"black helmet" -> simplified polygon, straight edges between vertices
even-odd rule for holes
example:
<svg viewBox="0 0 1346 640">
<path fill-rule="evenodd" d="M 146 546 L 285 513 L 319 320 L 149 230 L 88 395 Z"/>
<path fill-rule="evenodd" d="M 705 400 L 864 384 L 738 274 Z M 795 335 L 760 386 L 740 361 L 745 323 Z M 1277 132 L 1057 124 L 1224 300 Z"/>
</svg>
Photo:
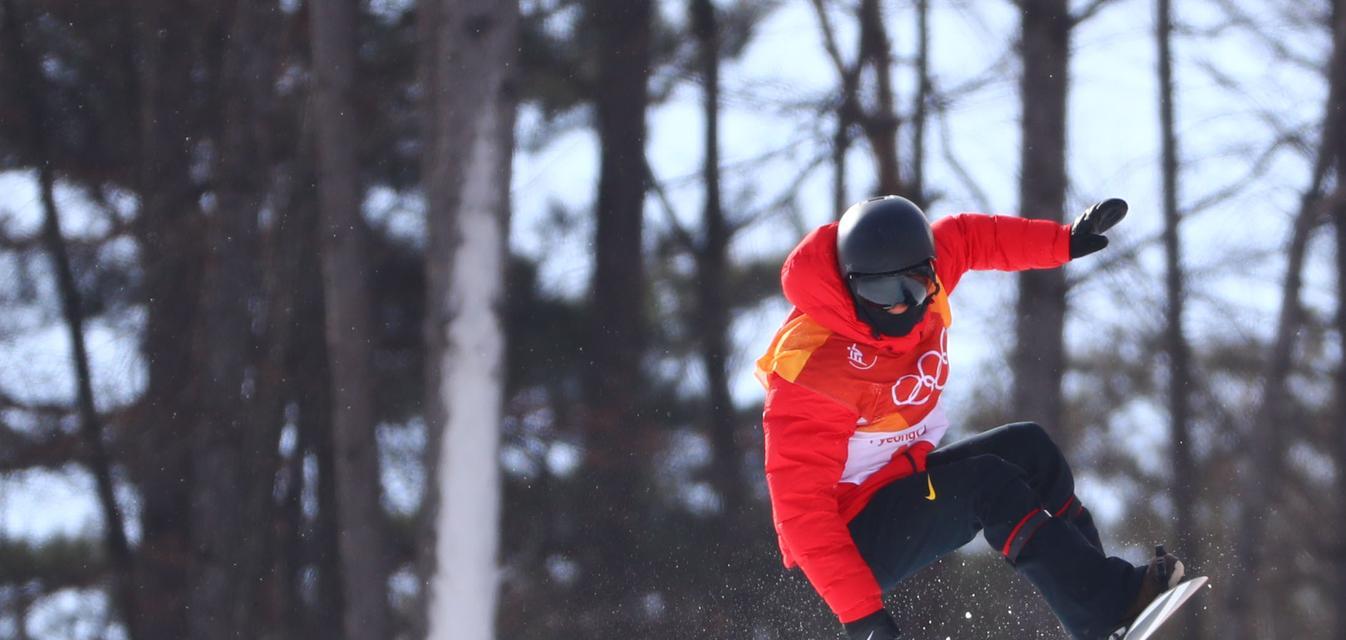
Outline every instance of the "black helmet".
<svg viewBox="0 0 1346 640">
<path fill-rule="evenodd" d="M 935 252 L 932 230 L 922 210 L 907 199 L 895 195 L 869 199 L 850 207 L 840 219 L 837 239 L 838 265 L 843 279 L 855 305 L 857 317 L 870 325 L 873 335 L 903 336 L 909 333 L 923 318 L 931 298 L 939 291 L 933 267 Z M 898 313 L 899 305 L 907 306 Z"/>
<path fill-rule="evenodd" d="M 852 205 L 840 218 L 837 239 L 837 248 L 839 268 L 844 279 L 856 274 L 875 274 L 896 272 L 919 266 L 935 258 L 935 250 L 932 231 L 923 211 L 911 201 L 898 196 L 881 196 Z"/>
</svg>

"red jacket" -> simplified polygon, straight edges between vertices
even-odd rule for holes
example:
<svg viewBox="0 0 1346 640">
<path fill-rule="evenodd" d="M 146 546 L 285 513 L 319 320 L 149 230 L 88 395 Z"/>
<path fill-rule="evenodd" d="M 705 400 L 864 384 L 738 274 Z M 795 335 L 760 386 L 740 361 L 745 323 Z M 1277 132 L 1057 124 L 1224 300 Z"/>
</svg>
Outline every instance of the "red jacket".
<svg viewBox="0 0 1346 640">
<path fill-rule="evenodd" d="M 818 592 L 844 624 L 881 609 L 881 589 L 850 538 L 846 523 L 861 511 L 874 492 L 892 481 L 924 470 L 926 454 L 937 446 L 949 424 L 938 404 L 948 374 L 947 329 L 952 320 L 948 297 L 967 270 L 1018 270 L 1056 267 L 1069 260 L 1069 227 L 1055 222 L 961 213 L 933 222 L 936 276 L 942 286 L 922 321 L 907 336 L 873 338 L 868 325 L 859 319 L 837 268 L 835 222 L 811 232 L 788 256 L 780 272 L 784 294 L 795 307 L 757 364 L 757 376 L 767 389 L 764 412 L 765 464 L 775 526 L 786 567 L 799 566 Z"/>
</svg>

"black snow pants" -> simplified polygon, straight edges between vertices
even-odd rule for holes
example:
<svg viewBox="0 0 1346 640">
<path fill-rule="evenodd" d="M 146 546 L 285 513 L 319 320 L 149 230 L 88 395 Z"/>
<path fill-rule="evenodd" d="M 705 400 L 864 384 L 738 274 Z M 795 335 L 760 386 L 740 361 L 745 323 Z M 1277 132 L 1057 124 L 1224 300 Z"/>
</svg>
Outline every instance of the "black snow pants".
<svg viewBox="0 0 1346 640">
<path fill-rule="evenodd" d="M 933 451 L 927 458 L 927 471 L 897 480 L 879 490 L 848 526 L 859 551 L 885 591 L 943 555 L 962 547 L 983 530 L 987 541 L 1040 591 L 1067 630 L 1078 640 L 1103 639 L 1117 627 L 1140 587 L 1145 568 L 1105 554 L 1092 518 L 1074 494 L 1074 479 L 1066 460 L 1044 430 L 1034 423 L 1018 423 L 999 427 Z"/>
</svg>

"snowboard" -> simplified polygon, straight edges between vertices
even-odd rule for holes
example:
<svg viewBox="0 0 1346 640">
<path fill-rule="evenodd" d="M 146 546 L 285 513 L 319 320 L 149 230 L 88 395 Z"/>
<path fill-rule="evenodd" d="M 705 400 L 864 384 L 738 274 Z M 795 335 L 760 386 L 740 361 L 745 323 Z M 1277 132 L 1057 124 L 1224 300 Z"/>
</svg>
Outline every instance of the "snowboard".
<svg viewBox="0 0 1346 640">
<path fill-rule="evenodd" d="M 1136 619 L 1128 628 L 1119 630 L 1112 635 L 1111 639 L 1130 640 L 1147 640 L 1175 613 L 1207 584 L 1208 578 L 1203 575 L 1185 581 L 1159 595 Z"/>
</svg>

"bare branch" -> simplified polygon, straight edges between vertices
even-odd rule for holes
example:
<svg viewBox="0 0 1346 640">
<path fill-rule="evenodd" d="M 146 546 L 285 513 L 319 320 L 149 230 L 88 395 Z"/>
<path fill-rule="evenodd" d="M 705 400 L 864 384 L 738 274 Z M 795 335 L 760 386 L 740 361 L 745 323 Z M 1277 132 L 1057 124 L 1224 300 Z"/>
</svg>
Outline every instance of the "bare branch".
<svg viewBox="0 0 1346 640">
<path fill-rule="evenodd" d="M 825 0 L 812 0 L 823 33 L 825 48 L 841 81 L 840 102 L 836 107 L 840 119 L 845 123 L 864 119 L 858 96 L 859 79 L 867 56 L 867 39 L 862 35 L 858 42 L 859 50 L 855 62 L 849 66 L 844 60 L 837 44 L 835 36 L 835 30 L 826 11 Z"/>
<path fill-rule="evenodd" d="M 58 403 L 26 402 L 0 390 L 0 409 L 13 409 L 46 417 L 60 417 L 69 415 L 72 409 L 69 405 Z"/>
<path fill-rule="evenodd" d="M 0 539 L 0 585 L 26 584 L 35 583 L 40 594 L 48 594 L 68 588 L 80 588 L 94 586 L 104 579 L 109 568 L 101 553 L 100 542 L 94 538 L 78 538 L 57 537 L 37 542 L 20 539 Z"/>
<path fill-rule="evenodd" d="M 1078 272 L 1072 272 L 1068 275 L 1066 285 L 1067 291 L 1071 291 L 1081 283 L 1097 277 L 1101 273 L 1105 273 L 1127 264 L 1138 264 L 1137 260 L 1140 253 L 1160 242 L 1162 238 L 1161 234 L 1156 233 L 1131 243 L 1124 247 L 1114 247 L 1105 253 L 1106 259 L 1090 263 L 1090 268 L 1086 271 Z"/>
<path fill-rule="evenodd" d="M 823 150 L 808 162 L 797 174 L 787 187 L 775 198 L 767 204 L 756 209 L 738 218 L 728 221 L 729 231 L 731 236 L 745 229 L 754 225 L 771 215 L 789 206 L 795 199 L 801 186 L 816 169 L 826 163 L 830 155 L 829 150 Z"/>
<path fill-rule="evenodd" d="M 822 136 L 822 132 L 814 132 L 814 135 L 802 135 L 796 139 L 791 140 L 776 148 L 770 149 L 756 155 L 747 157 L 730 163 L 721 163 L 721 170 L 727 172 L 745 171 L 758 169 L 763 162 L 787 156 L 803 145 L 810 143 L 816 143 Z M 701 176 L 699 170 L 694 172 L 666 179 L 662 182 L 665 187 L 676 187 L 692 183 L 699 183 Z"/>
<path fill-rule="evenodd" d="M 82 446 L 78 434 L 63 427 L 63 423 L 72 415 L 73 408 L 62 404 L 24 402 L 0 390 L 0 438 L 0 472 L 16 471 L 30 469 L 58 469 L 82 460 Z M 33 422 L 22 426 L 14 421 Z"/>
<path fill-rule="evenodd" d="M 15 428 L 11 425 L 0 422 L 0 473 L 31 469 L 59 469 L 76 462 L 80 462 L 83 456 L 80 438 L 75 434 L 52 428 L 35 429 L 31 432 Z"/>
<path fill-rule="evenodd" d="M 1289 61 L 1300 67 L 1321 70 L 1322 66 L 1319 62 L 1305 58 L 1287 47 L 1283 32 L 1269 32 L 1264 22 L 1250 15 L 1241 7 L 1237 3 L 1230 0 L 1215 0 L 1216 4 L 1225 12 L 1229 19 L 1230 23 L 1242 28 L 1259 40 L 1273 52 L 1278 60 Z"/>
<path fill-rule="evenodd" d="M 811 0 L 820 24 L 824 40 L 825 49 L 839 76 L 845 77 L 851 74 L 851 66 L 845 62 L 836 41 L 835 30 L 827 13 L 824 0 Z"/>
<path fill-rule="evenodd" d="M 947 108 L 956 102 L 958 98 L 981 90 L 997 83 L 1006 83 L 1014 75 L 1008 71 L 1018 56 L 1016 43 L 1010 43 L 985 69 L 958 84 L 948 88 L 932 87 L 932 104 L 937 108 Z"/>
<path fill-rule="evenodd" d="M 1115 0 L 1093 0 L 1077 13 L 1071 16 L 1070 20 L 1070 24 L 1072 28 L 1092 18 L 1109 4 L 1115 2 Z"/>
<path fill-rule="evenodd" d="M 1123 247 L 1112 247 L 1106 252 L 1103 260 L 1093 262 L 1090 269 L 1068 277 L 1066 286 L 1069 291 L 1083 281 L 1096 277 L 1100 273 L 1109 271 L 1126 264 L 1138 264 L 1138 254 L 1162 241 L 1162 236 L 1157 233 L 1130 243 Z M 1331 205 L 1337 201 L 1337 195 L 1321 199 L 1313 204 L 1319 218 L 1315 224 L 1325 223 L 1325 215 Z M 1194 206 L 1184 211 L 1182 220 L 1215 210 L 1210 206 Z M 1267 251 L 1265 257 L 1281 255 L 1285 251 L 1281 246 Z M 1239 256 L 1240 261 L 1246 262 L 1253 257 L 1246 254 Z M 1200 271 L 1192 270 L 1189 275 L 1198 275 Z"/>
<path fill-rule="evenodd" d="M 1295 147 L 1307 156 L 1316 153 L 1316 148 L 1303 133 L 1310 128 L 1305 125 L 1291 125 L 1286 123 L 1280 110 L 1269 107 L 1260 106 L 1250 111 L 1255 115 L 1275 133 L 1278 139 L 1284 139 L 1285 143 Z M 1246 103 L 1253 104 L 1258 100 L 1250 94 L 1246 86 L 1217 67 L 1209 59 L 1198 61 L 1197 66 L 1211 77 L 1218 86 L 1234 93 Z M 1315 128 L 1322 123 L 1313 123 Z"/>
<path fill-rule="evenodd" d="M 975 200 L 980 203 L 987 203 L 991 201 L 986 192 L 956 156 L 953 147 L 950 129 L 946 112 L 941 111 L 939 119 L 942 157 Z"/>
<path fill-rule="evenodd" d="M 1186 216 L 1219 205 L 1243 192 L 1253 181 L 1258 176 L 1263 175 L 1274 159 L 1278 151 L 1292 142 L 1284 136 L 1279 136 L 1271 145 L 1262 152 L 1244 174 L 1223 187 L 1201 198 L 1182 209 L 1181 215 Z"/>
<path fill-rule="evenodd" d="M 650 190 L 654 192 L 667 219 L 667 223 L 681 246 L 690 253 L 695 254 L 699 253 L 699 245 L 693 236 L 679 221 L 676 211 L 660 180 L 655 176 L 651 165 L 646 156 L 643 160 L 646 177 Z"/>
</svg>

